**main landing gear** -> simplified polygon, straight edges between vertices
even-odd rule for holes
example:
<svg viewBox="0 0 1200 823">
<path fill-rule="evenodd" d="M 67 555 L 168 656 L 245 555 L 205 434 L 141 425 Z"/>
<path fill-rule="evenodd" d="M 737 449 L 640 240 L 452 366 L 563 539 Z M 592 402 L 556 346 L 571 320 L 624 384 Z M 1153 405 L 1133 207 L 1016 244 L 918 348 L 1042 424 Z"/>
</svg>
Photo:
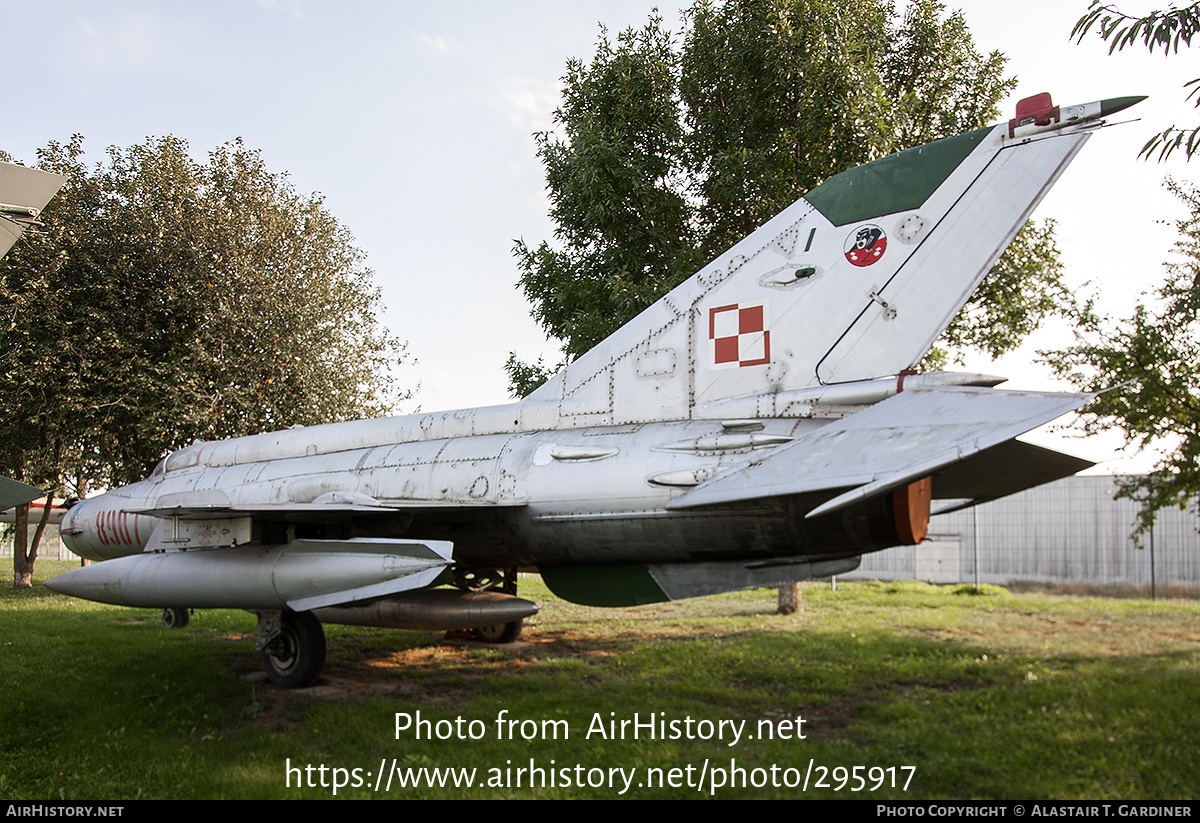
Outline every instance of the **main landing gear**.
<svg viewBox="0 0 1200 823">
<path fill-rule="evenodd" d="M 310 612 L 287 611 L 260 612 L 257 630 L 255 648 L 261 650 L 264 667 L 269 678 L 275 684 L 284 688 L 302 688 L 314 683 L 322 671 L 326 654 L 325 636 L 320 621 Z"/>
<path fill-rule="evenodd" d="M 311 611 L 297 612 L 289 610 L 263 610 L 256 612 L 258 619 L 255 638 L 255 649 L 261 652 L 264 668 L 271 682 L 283 688 L 303 688 L 315 682 L 321 674 L 326 656 L 326 641 L 321 623 Z M 456 571 L 454 583 L 457 588 L 472 592 L 492 592 L 516 596 L 517 573 L 515 568 L 500 570 L 484 570 L 462 569 Z M 523 618 L 470 629 L 473 639 L 492 644 L 510 643 L 518 639 L 523 628 Z M 472 610 L 486 608 L 487 597 L 484 606 L 473 605 L 470 601 L 454 607 L 447 622 L 451 625 L 471 625 L 470 619 L 487 620 L 490 613 Z M 381 620 L 358 619 L 339 619 L 337 615 L 332 616 L 332 622 L 345 622 L 354 625 L 377 625 L 402 627 L 413 618 L 411 614 L 399 613 L 403 620 L 391 623 L 387 618 L 396 616 L 390 613 Z M 418 614 L 424 629 L 431 628 L 425 621 L 435 621 L 441 599 L 436 598 L 426 608 L 432 613 Z M 492 619 L 530 611 L 503 608 L 491 611 Z"/>
<path fill-rule="evenodd" d="M 473 592 L 494 591 L 515 596 L 517 592 L 517 568 L 493 569 L 470 569 L 458 567 L 455 571 L 454 585 L 460 589 Z M 523 627 L 523 618 L 514 621 L 475 628 L 471 630 L 473 639 L 480 642 L 496 644 L 504 644 L 514 642 L 520 637 Z"/>
<path fill-rule="evenodd" d="M 165 628 L 172 629 L 184 628 L 188 625 L 190 617 L 190 611 L 186 608 L 162 608 L 162 621 Z"/>
</svg>

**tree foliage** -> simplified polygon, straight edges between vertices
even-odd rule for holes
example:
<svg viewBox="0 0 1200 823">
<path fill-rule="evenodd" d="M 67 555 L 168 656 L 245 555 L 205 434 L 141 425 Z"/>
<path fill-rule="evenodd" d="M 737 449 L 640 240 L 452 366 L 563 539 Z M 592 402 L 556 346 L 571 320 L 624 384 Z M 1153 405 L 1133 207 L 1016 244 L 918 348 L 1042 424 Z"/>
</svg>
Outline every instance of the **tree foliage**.
<svg viewBox="0 0 1200 823">
<path fill-rule="evenodd" d="M 1115 424 L 1124 429 L 1127 441 L 1140 447 L 1159 446 L 1168 450 L 1149 475 L 1124 478 L 1119 495 L 1142 502 L 1136 532 L 1146 534 L 1152 527 L 1158 511 L 1169 506 L 1184 507 L 1200 493 L 1200 189 L 1193 185 L 1168 180 L 1168 187 L 1188 207 L 1189 215 L 1176 223 L 1180 236 L 1175 248 L 1179 260 L 1166 264 L 1166 281 L 1124 322 L 1113 326 L 1090 312 L 1076 346 L 1047 356 L 1057 373 L 1088 391 L 1105 392 L 1087 410 L 1092 413 L 1085 424 L 1089 432 L 1106 430 Z"/>
<path fill-rule="evenodd" d="M 694 272 L 697 259 L 692 203 L 688 202 L 683 158 L 684 136 L 678 101 L 678 59 L 669 34 L 656 19 L 640 31 L 624 31 L 613 46 L 603 34 L 591 66 L 574 59 L 568 62 L 561 108 L 554 114 L 564 138 L 548 133 L 537 134 L 538 152 L 545 166 L 560 249 L 545 243 L 531 249 L 519 240 L 516 247 L 524 291 L 535 304 L 534 315 L 549 335 L 564 341 L 565 356 L 573 358 L 586 351 L 664 292 L 663 282 L 675 284 Z M 546 375 L 530 365 L 522 374 L 536 386 Z M 510 359 L 510 376 L 518 377 L 518 366 Z"/>
<path fill-rule="evenodd" d="M 1110 55 L 1140 41 L 1152 53 L 1160 47 L 1164 56 L 1177 54 L 1181 45 L 1190 46 L 1191 40 L 1200 30 L 1200 2 L 1180 9 L 1170 7 L 1165 11 L 1156 10 L 1142 17 L 1131 17 L 1113 6 L 1093 0 L 1086 14 L 1078 20 L 1070 35 L 1079 42 L 1095 28 L 1102 39 L 1109 43 Z M 1200 126 L 1190 130 L 1173 125 L 1148 140 L 1139 153 L 1139 157 L 1149 158 L 1157 152 L 1160 161 L 1165 159 L 1178 149 L 1182 149 L 1189 160 L 1200 148 Z M 1191 88 L 1187 99 L 1195 98 L 1195 105 L 1200 107 L 1200 77 L 1184 84 L 1184 88 Z"/>
<path fill-rule="evenodd" d="M 64 143 L 53 142 L 39 152 L 39 167 L 67 176 L 67 183 L 42 214 L 43 230 L 28 234 L 0 264 L 5 317 L 0 330 L 0 469 L 37 485 L 81 496 L 96 486 L 133 481 L 146 475 L 163 453 L 191 442 L 381 413 L 399 398 L 389 367 L 404 356 L 403 347 L 375 319 L 379 294 L 350 233 L 322 207 L 321 198 L 297 193 L 284 175 L 268 171 L 259 154 L 236 141 L 217 148 L 203 164 L 191 159 L 186 142 L 169 136 L 124 149 L 110 148 L 105 162 L 87 166 L 80 136 Z"/>
<path fill-rule="evenodd" d="M 868 160 L 985 125 L 997 116 L 997 103 L 1016 83 L 1003 75 L 1003 55 L 978 53 L 960 13 L 947 14 L 938 0 L 915 0 L 901 17 L 884 0 L 731 0 L 721 3 L 698 0 L 685 14 L 682 35 L 674 37 L 655 16 L 642 28 L 622 31 L 613 42 L 603 30 L 592 62 L 569 61 L 555 131 L 537 135 L 556 226 L 554 243 L 515 244 L 522 286 L 544 331 L 561 341 L 568 361 L 580 355 L 698 269 L 828 177 Z M 947 344 L 985 348 L 996 355 L 1010 348 L 1065 296 L 1050 224 L 1021 238 L 943 341 Z M 507 363 L 514 394 L 525 395 L 548 376 L 547 371 L 513 358 Z"/>
</svg>

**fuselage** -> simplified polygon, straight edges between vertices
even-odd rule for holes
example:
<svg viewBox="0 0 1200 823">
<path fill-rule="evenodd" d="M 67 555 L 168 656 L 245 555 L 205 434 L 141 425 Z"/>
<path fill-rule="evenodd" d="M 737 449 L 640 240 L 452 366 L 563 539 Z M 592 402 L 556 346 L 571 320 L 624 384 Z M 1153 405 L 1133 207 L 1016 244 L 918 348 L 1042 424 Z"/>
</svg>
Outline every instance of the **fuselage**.
<svg viewBox="0 0 1200 823">
<path fill-rule="evenodd" d="M 454 542 L 456 561 L 470 566 L 561 565 L 588 563 L 668 562 L 810 555 L 825 557 L 856 554 L 898 543 L 886 500 L 834 517 L 803 520 L 816 501 L 787 497 L 679 512 L 665 508 L 673 498 L 727 469 L 743 465 L 829 422 L 821 419 L 699 420 L 540 431 L 507 431 L 444 437 L 447 427 L 476 428 L 483 424 L 472 411 L 318 426 L 189 447 L 168 457 L 148 479 L 82 502 L 67 514 L 62 527 L 65 542 L 77 554 L 97 560 L 145 551 L 155 529 L 171 526 L 165 511 L 176 505 L 185 524 L 203 506 L 211 519 L 249 520 L 250 529 L 231 530 L 230 543 L 278 544 L 298 536 L 330 539 L 416 535 Z M 512 417 L 481 408 L 479 418 L 493 421 Z M 407 433 L 425 436 L 405 442 L 386 442 Z M 359 505 L 350 515 L 344 505 Z"/>
</svg>

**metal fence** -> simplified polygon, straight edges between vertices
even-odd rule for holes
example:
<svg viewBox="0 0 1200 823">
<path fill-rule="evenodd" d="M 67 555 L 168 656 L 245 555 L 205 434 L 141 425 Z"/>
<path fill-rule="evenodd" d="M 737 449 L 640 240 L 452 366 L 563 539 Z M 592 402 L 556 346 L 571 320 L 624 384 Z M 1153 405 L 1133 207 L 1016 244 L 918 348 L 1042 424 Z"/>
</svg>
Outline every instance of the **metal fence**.
<svg viewBox="0 0 1200 823">
<path fill-rule="evenodd" d="M 927 541 L 917 546 L 900 547 L 863 556 L 862 567 L 844 578 L 915 579 L 941 583 L 974 582 L 977 563 L 979 582 L 1005 584 L 1018 580 L 1048 583 L 1085 583 L 1089 584 L 1200 588 L 1200 515 L 1194 502 L 1187 510 L 1170 509 L 1160 512 L 1152 534 L 1143 538 L 1144 548 L 1138 548 L 1131 536 L 1139 504 L 1129 500 L 1115 500 L 1116 479 L 1110 476 L 1082 476 L 1068 478 L 970 509 L 931 518 Z"/>
<path fill-rule="evenodd" d="M 59 537 L 59 528 L 57 524 L 47 526 L 39 546 L 38 558 L 58 560 L 76 560 L 80 559 L 62 544 Z M 0 558 L 13 558 L 13 534 L 11 525 L 0 526 Z M 28 533 L 31 540 L 37 524 L 30 524 Z"/>
</svg>

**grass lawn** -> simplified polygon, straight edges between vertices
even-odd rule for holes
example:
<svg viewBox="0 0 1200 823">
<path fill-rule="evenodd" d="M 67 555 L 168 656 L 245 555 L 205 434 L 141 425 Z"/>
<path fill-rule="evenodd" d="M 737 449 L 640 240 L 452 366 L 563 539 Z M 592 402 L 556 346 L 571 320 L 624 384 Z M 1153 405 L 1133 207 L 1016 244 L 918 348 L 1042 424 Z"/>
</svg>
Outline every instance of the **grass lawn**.
<svg viewBox="0 0 1200 823">
<path fill-rule="evenodd" d="M 254 616 L 232 611 L 199 611 L 185 630 L 164 630 L 157 612 L 98 605 L 35 589 L 0 589 L 0 799 L 319 798 L 340 797 L 748 797 L 1115 799 L 1194 798 L 1200 770 L 1200 603 L 1031 596 L 914 583 L 806 584 L 803 614 L 777 617 L 773 589 L 633 609 L 603 610 L 564 603 L 529 576 L 520 593 L 544 604 L 518 643 L 495 648 L 423 633 L 329 625 L 326 673 L 313 688 L 287 693 L 266 683 L 253 644 Z M 73 565 L 39 561 L 36 582 Z"/>
</svg>

